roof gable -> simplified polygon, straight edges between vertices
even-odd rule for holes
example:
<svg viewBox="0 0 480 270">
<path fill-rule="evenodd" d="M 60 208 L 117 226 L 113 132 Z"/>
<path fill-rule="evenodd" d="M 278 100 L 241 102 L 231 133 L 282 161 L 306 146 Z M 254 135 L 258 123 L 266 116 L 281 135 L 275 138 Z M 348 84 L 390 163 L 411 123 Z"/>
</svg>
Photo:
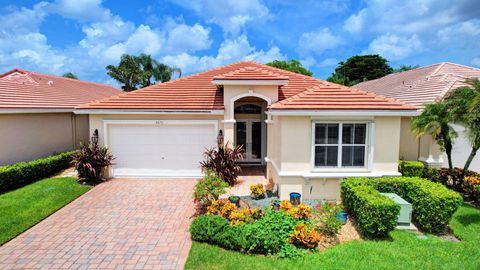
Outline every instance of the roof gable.
<svg viewBox="0 0 480 270">
<path fill-rule="evenodd" d="M 250 66 L 245 66 L 247 67 L 242 67 L 224 74 L 218 75 L 213 77 L 213 80 L 288 80 L 289 78 L 288 76 L 276 73 L 266 69 L 262 67 Z"/>
</svg>

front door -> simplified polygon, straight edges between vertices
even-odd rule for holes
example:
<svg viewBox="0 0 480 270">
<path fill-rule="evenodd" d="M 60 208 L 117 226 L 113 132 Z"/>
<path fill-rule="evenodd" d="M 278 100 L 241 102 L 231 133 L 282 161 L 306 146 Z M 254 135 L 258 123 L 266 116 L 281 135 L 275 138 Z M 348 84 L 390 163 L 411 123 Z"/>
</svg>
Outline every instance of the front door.
<svg viewBox="0 0 480 270">
<path fill-rule="evenodd" d="M 260 120 L 251 120 L 239 119 L 236 123 L 236 135 L 235 137 L 236 141 L 236 145 L 243 145 L 245 150 L 243 162 L 252 163 L 261 163 L 262 159 L 262 126 Z"/>
</svg>

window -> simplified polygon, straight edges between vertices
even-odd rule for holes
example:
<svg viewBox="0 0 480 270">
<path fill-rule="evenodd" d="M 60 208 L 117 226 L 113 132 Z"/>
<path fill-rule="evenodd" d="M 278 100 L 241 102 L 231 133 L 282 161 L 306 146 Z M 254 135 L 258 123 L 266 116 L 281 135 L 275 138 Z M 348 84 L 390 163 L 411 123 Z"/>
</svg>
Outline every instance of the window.
<svg viewBox="0 0 480 270">
<path fill-rule="evenodd" d="M 253 104 L 244 104 L 236 107 L 235 108 L 234 113 L 237 114 L 260 114 L 262 109 L 261 106 L 260 106 Z"/>
<path fill-rule="evenodd" d="M 367 123 L 315 123 L 314 128 L 314 167 L 365 167 L 366 163 L 366 156 L 367 146 L 366 141 L 367 127 Z"/>
</svg>

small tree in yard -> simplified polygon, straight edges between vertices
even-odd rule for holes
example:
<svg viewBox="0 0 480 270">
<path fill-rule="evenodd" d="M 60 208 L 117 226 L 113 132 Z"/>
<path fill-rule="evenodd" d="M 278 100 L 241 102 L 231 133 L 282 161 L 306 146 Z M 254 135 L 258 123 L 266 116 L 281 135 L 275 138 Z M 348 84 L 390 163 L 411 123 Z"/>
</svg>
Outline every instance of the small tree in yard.
<svg viewBox="0 0 480 270">
<path fill-rule="evenodd" d="M 244 151 L 242 146 L 235 146 L 234 148 L 230 148 L 227 142 L 226 146 L 219 142 L 218 147 L 209 149 L 204 153 L 206 159 L 200 163 L 203 171 L 211 170 L 216 174 L 223 180 L 232 186 L 235 184 L 239 173 L 241 169 L 237 161 L 243 158 L 243 153 Z"/>
<path fill-rule="evenodd" d="M 471 163 L 480 147 L 480 80 L 476 79 L 474 80 L 466 80 L 469 86 L 461 87 L 454 89 L 445 99 L 453 116 L 453 121 L 462 125 L 466 128 L 468 138 L 472 147 L 470 154 L 464 166 L 464 171 L 468 170 Z"/>
<path fill-rule="evenodd" d="M 413 118 L 412 123 L 411 131 L 418 136 L 429 134 L 431 135 L 439 146 L 441 150 L 446 152 L 448 160 L 449 168 L 453 168 L 451 155 L 453 146 L 453 140 L 456 136 L 456 133 L 450 124 L 453 119 L 453 115 L 448 109 L 448 105 L 444 102 L 434 102 L 436 103 L 427 104 L 421 114 Z"/>
<path fill-rule="evenodd" d="M 75 167 L 78 172 L 80 179 L 83 179 L 94 182 L 102 181 L 102 170 L 107 167 L 111 165 L 114 158 L 112 154 L 109 153 L 108 148 L 98 145 L 98 142 L 84 144 L 81 143 L 80 147 L 72 156 L 72 163 Z"/>
</svg>

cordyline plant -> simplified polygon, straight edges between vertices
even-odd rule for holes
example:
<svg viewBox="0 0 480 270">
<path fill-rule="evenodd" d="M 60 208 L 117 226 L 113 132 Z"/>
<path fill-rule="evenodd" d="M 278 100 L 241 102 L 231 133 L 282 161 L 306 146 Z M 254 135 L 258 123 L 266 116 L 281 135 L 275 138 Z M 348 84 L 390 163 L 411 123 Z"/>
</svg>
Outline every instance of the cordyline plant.
<svg viewBox="0 0 480 270">
<path fill-rule="evenodd" d="M 241 169 L 237 161 L 243 158 L 243 153 L 244 151 L 242 145 L 233 147 L 235 148 L 230 148 L 227 142 L 225 145 L 221 144 L 218 144 L 217 148 L 206 149 L 208 150 L 204 154 L 206 159 L 200 163 L 203 171 L 211 170 L 212 171 L 231 186 L 235 184 L 239 173 Z"/>
<path fill-rule="evenodd" d="M 109 153 L 108 148 L 101 146 L 99 146 L 97 142 L 94 143 L 80 144 L 80 148 L 72 155 L 72 163 L 75 167 L 79 174 L 79 178 L 94 182 L 103 180 L 102 175 L 102 170 L 107 167 L 111 165 L 114 158 L 112 154 Z"/>
</svg>

